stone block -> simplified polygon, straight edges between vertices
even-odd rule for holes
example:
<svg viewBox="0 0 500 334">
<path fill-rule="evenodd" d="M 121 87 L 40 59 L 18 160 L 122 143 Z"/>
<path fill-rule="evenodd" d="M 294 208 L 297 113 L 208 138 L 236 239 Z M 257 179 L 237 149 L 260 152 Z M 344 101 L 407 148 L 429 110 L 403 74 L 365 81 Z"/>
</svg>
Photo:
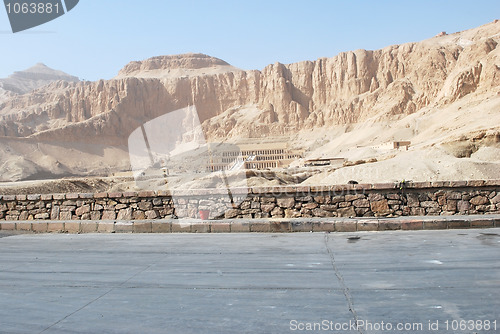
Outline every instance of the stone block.
<svg viewBox="0 0 500 334">
<path fill-rule="evenodd" d="M 118 220 L 131 220 L 132 218 L 132 209 L 130 208 L 125 208 L 127 209 L 122 209 L 118 212 L 117 219 Z"/>
<path fill-rule="evenodd" d="M 424 201 L 420 203 L 420 206 L 424 208 L 436 208 L 440 205 L 436 202 L 432 201 Z"/>
<path fill-rule="evenodd" d="M 336 204 L 322 204 L 324 205 L 320 205 L 320 209 L 327 211 L 329 211 L 333 212 L 337 210 L 338 209 L 338 205 Z"/>
<path fill-rule="evenodd" d="M 152 233 L 171 233 L 172 231 L 171 226 L 171 222 L 152 222 Z"/>
<path fill-rule="evenodd" d="M 424 216 L 426 212 L 425 213 L 425 208 L 416 207 L 412 207 L 411 209 L 410 207 L 410 215 L 415 216 Z"/>
<path fill-rule="evenodd" d="M 378 184 L 373 184 L 371 187 L 371 189 L 378 190 L 395 189 L 396 188 L 396 184 L 394 183 L 376 183 Z"/>
<path fill-rule="evenodd" d="M 47 223 L 47 232 L 52 233 L 61 233 L 65 231 L 64 224 L 63 222 L 51 222 Z"/>
<path fill-rule="evenodd" d="M 70 194 L 66 194 L 66 199 L 73 200 L 73 199 L 77 199 L 79 198 L 79 194 L 75 193 L 68 193 Z"/>
<path fill-rule="evenodd" d="M 250 232 L 271 232 L 271 227 L 269 222 L 251 222 L 250 225 Z"/>
<path fill-rule="evenodd" d="M 275 205 L 276 204 L 261 204 L 261 208 L 262 212 L 267 213 L 269 213 L 274 209 Z"/>
<path fill-rule="evenodd" d="M 143 211 L 147 211 L 152 209 L 153 207 L 153 205 L 150 201 L 146 202 L 142 201 L 138 203 L 138 208 Z"/>
<path fill-rule="evenodd" d="M 115 231 L 115 223 L 113 222 L 104 222 L 100 221 L 99 223 L 98 221 L 97 231 L 100 233 L 114 233 Z"/>
<path fill-rule="evenodd" d="M 36 223 L 32 223 L 32 228 L 33 232 L 40 233 L 46 233 L 48 230 L 48 223 L 46 222 L 34 222 Z"/>
<path fill-rule="evenodd" d="M 116 219 L 116 213 L 113 211 L 104 211 L 102 215 L 102 220 L 112 220 Z"/>
<path fill-rule="evenodd" d="M 19 220 L 28 220 L 29 214 L 27 211 L 22 211 L 24 212 L 21 212 L 19 216 Z"/>
<path fill-rule="evenodd" d="M 136 220 L 145 220 L 146 218 L 146 216 L 144 212 L 142 211 L 134 211 L 133 214 L 133 219 Z"/>
<path fill-rule="evenodd" d="M 171 227 L 172 234 L 173 233 L 190 233 L 191 231 L 191 222 L 183 222 L 175 221 L 177 222 L 172 222 Z"/>
<path fill-rule="evenodd" d="M 8 231 L 12 231 L 16 230 L 16 223 L 12 222 L 1 222 L 0 225 L 0 230 Z"/>
<path fill-rule="evenodd" d="M 231 232 L 234 233 L 241 233 L 250 232 L 250 223 L 248 222 L 239 221 L 235 220 L 230 223 L 231 225 Z"/>
<path fill-rule="evenodd" d="M 355 210 L 357 218 L 358 217 L 373 217 L 374 215 L 370 210 L 369 208 L 356 208 Z"/>
<path fill-rule="evenodd" d="M 467 181 L 467 186 L 470 187 L 481 187 L 485 185 L 485 181 L 483 180 L 471 180 Z"/>
<path fill-rule="evenodd" d="M 312 209 L 319 207 L 318 203 L 312 202 L 310 203 L 306 203 L 302 205 L 302 208 L 309 209 L 311 210 Z"/>
<path fill-rule="evenodd" d="M 282 208 L 289 208 L 287 209 L 293 208 L 295 204 L 295 199 L 292 197 L 288 197 L 290 198 L 278 198 L 277 201 L 277 205 Z"/>
<path fill-rule="evenodd" d="M 276 199 L 277 198 L 273 197 L 266 196 L 261 198 L 261 203 L 265 204 L 268 203 L 276 203 Z"/>
<path fill-rule="evenodd" d="M 59 216 L 59 220 L 70 220 L 72 219 L 72 215 L 70 211 L 62 211 L 64 212 L 60 212 Z"/>
<path fill-rule="evenodd" d="M 423 228 L 423 221 L 402 221 L 401 224 L 401 229 L 404 230 L 422 230 Z"/>
<path fill-rule="evenodd" d="M 414 182 L 412 188 L 419 189 L 424 189 L 431 188 L 432 186 L 432 182 L 428 182 L 430 181 L 426 182 Z"/>
<path fill-rule="evenodd" d="M 133 232 L 136 233 L 152 233 L 152 223 L 150 222 L 139 222 L 135 221 L 133 227 Z"/>
<path fill-rule="evenodd" d="M 280 207 L 276 206 L 270 213 L 272 217 L 277 218 L 283 218 L 284 216 L 284 210 Z"/>
<path fill-rule="evenodd" d="M 472 219 L 470 222 L 471 228 L 478 228 L 495 227 L 495 221 L 494 219 L 490 219 L 486 218 L 484 219 Z"/>
<path fill-rule="evenodd" d="M 370 202 L 366 199 L 358 199 L 353 201 L 353 204 L 355 207 L 368 208 L 370 207 Z"/>
<path fill-rule="evenodd" d="M 81 222 L 80 225 L 80 231 L 83 233 L 93 233 L 97 232 L 97 222 Z"/>
<path fill-rule="evenodd" d="M 153 191 L 140 191 L 137 196 L 141 198 L 155 197 L 156 195 L 157 194 Z"/>
<path fill-rule="evenodd" d="M 39 201 L 41 199 L 41 195 L 39 194 L 31 194 L 27 195 L 27 200 L 32 201 Z"/>
<path fill-rule="evenodd" d="M 312 213 L 314 217 L 333 217 L 334 215 L 331 211 L 327 211 L 320 208 L 316 208 L 312 210 Z"/>
<path fill-rule="evenodd" d="M 214 233 L 227 233 L 231 232 L 231 223 L 228 223 L 215 222 L 211 223 L 211 232 Z"/>
<path fill-rule="evenodd" d="M 467 181 L 451 181 L 449 185 L 451 187 L 455 188 L 466 187 L 467 185 Z"/>
<path fill-rule="evenodd" d="M 346 201 L 345 200 L 345 196 L 343 195 L 336 195 L 338 196 L 333 196 L 331 200 L 331 203 L 334 204 L 342 202 Z"/>
<path fill-rule="evenodd" d="M 79 218 L 82 220 L 90 220 L 90 213 L 85 213 Z"/>
<path fill-rule="evenodd" d="M 18 231 L 32 231 L 32 223 L 28 222 L 19 222 L 15 224 Z"/>
<path fill-rule="evenodd" d="M 357 231 L 357 224 L 355 220 L 351 220 L 353 221 L 336 221 L 335 224 L 335 231 L 338 232 L 353 232 Z"/>
<path fill-rule="evenodd" d="M 499 194 L 495 194 L 497 195 L 493 197 L 490 201 L 492 204 L 496 204 L 500 203 L 500 193 L 497 193 Z"/>
<path fill-rule="evenodd" d="M 313 232 L 335 232 L 335 222 L 333 221 L 325 222 L 313 221 L 312 224 Z"/>
<path fill-rule="evenodd" d="M 90 213 L 90 209 L 91 211 L 90 205 L 84 205 L 82 206 L 77 208 L 75 212 L 76 215 L 78 216 L 82 216 L 83 214 Z"/>
<path fill-rule="evenodd" d="M 474 196 L 470 201 L 470 203 L 477 206 L 480 205 L 484 205 L 489 203 L 489 199 L 487 197 L 483 196 Z"/>
<path fill-rule="evenodd" d="M 312 232 L 313 230 L 313 223 L 310 221 L 294 221 L 289 223 L 289 227 L 291 232 Z"/>
<path fill-rule="evenodd" d="M 240 216 L 241 210 L 237 209 L 230 209 L 225 212 L 224 217 L 227 219 L 238 217 L 239 214 Z"/>
<path fill-rule="evenodd" d="M 457 210 L 457 205 L 458 201 L 456 200 L 448 199 L 446 202 L 446 210 L 449 211 L 453 211 L 453 212 Z"/>
<path fill-rule="evenodd" d="M 280 233 L 289 232 L 290 230 L 289 222 L 285 221 L 271 221 L 270 224 L 270 231 L 276 233 Z"/>
<path fill-rule="evenodd" d="M 386 200 L 384 196 L 382 194 L 376 193 L 370 193 L 368 196 L 368 200 L 371 202 L 376 202 Z"/>
<path fill-rule="evenodd" d="M 345 201 L 348 202 L 364 199 L 365 199 L 366 196 L 362 194 L 349 194 L 345 195 Z"/>
<path fill-rule="evenodd" d="M 338 216 L 341 217 L 355 217 L 356 215 L 356 214 L 355 210 L 353 206 L 348 206 L 350 207 L 342 208 L 338 209 L 337 212 Z"/>
<path fill-rule="evenodd" d="M 378 231 L 379 229 L 379 222 L 376 220 L 358 220 L 356 224 L 357 224 L 357 231 Z"/>
<path fill-rule="evenodd" d="M 427 221 L 427 220 L 423 222 L 423 229 L 426 230 L 440 230 L 447 229 L 448 227 L 448 222 L 445 220 Z"/>
<path fill-rule="evenodd" d="M 301 213 L 298 211 L 291 209 L 285 209 L 285 218 L 297 218 L 301 217 Z"/>
<path fill-rule="evenodd" d="M 154 219 L 158 218 L 159 215 L 157 210 L 149 210 L 145 212 L 146 218 L 149 219 Z"/>
<path fill-rule="evenodd" d="M 211 231 L 211 224 L 207 222 L 202 222 L 198 223 L 193 223 L 191 226 L 191 233 L 210 233 Z"/>
<path fill-rule="evenodd" d="M 65 230 L 66 232 L 71 233 L 80 233 L 80 222 L 65 222 L 64 224 Z"/>
<path fill-rule="evenodd" d="M 379 231 L 396 230 L 401 230 L 402 226 L 401 222 L 396 220 L 386 219 L 388 220 L 380 220 L 378 221 L 379 225 Z"/>
<path fill-rule="evenodd" d="M 467 201 L 462 200 L 457 202 L 457 210 L 460 212 L 464 213 L 470 210 L 470 203 Z"/>
<path fill-rule="evenodd" d="M 132 222 L 116 222 L 115 225 L 115 232 L 120 233 L 133 233 L 134 225 L 134 223 Z"/>
<path fill-rule="evenodd" d="M 53 206 L 51 210 L 50 217 L 51 220 L 57 220 L 59 219 L 60 211 L 60 207 L 58 206 Z"/>
</svg>

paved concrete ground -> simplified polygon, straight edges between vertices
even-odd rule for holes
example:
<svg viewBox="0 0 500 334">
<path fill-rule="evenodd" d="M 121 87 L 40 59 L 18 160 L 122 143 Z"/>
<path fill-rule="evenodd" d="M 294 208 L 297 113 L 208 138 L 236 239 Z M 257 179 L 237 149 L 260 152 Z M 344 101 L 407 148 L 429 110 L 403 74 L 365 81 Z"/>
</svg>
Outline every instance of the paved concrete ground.
<svg viewBox="0 0 500 334">
<path fill-rule="evenodd" d="M 247 234 L 35 234 L 0 237 L 0 333 L 272 333 L 313 332 L 300 329 L 321 325 L 326 333 L 500 333 L 500 228 L 482 230 L 404 231 L 341 233 Z M 452 330 L 464 320 L 477 320 L 474 326 L 490 321 L 490 330 Z M 397 330 L 399 324 L 411 330 Z M 353 327 L 355 319 L 359 321 L 359 328 Z"/>
</svg>

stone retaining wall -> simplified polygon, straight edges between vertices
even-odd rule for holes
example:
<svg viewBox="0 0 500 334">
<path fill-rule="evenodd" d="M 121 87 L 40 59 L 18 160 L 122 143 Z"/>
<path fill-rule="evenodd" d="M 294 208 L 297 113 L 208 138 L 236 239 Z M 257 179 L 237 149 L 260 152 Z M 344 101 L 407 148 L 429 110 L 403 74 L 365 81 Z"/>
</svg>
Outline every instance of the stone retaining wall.
<svg viewBox="0 0 500 334">
<path fill-rule="evenodd" d="M 50 220 L 118 220 L 122 221 L 156 219 L 170 219 L 178 216 L 198 218 L 198 210 L 217 206 L 226 208 L 217 218 L 212 211 L 209 219 L 225 219 L 244 218 L 250 219 L 269 218 L 353 217 L 381 217 L 494 214 L 500 213 L 500 180 L 479 181 L 394 183 L 311 187 L 305 186 L 251 188 L 232 189 L 234 201 L 241 204 L 233 208 L 228 201 L 226 192 L 213 190 L 198 190 L 178 191 L 174 193 L 161 191 L 157 192 L 150 191 L 118 193 L 17 195 L 0 195 L 0 220 L 11 221 Z"/>
</svg>

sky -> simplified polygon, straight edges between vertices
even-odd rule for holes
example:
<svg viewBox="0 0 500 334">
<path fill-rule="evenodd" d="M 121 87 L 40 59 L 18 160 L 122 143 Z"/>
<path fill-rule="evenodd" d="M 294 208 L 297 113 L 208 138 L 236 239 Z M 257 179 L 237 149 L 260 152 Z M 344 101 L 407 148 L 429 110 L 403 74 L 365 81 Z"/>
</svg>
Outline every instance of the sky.
<svg viewBox="0 0 500 334">
<path fill-rule="evenodd" d="M 72 10 L 59 18 L 29 30 L 12 34 L 5 8 L 0 8 L 0 78 L 6 77 L 15 71 L 26 69 L 39 62 L 86 80 L 111 79 L 125 65 L 130 61 L 147 59 L 154 56 L 197 52 L 220 58 L 237 67 L 244 69 L 261 69 L 275 62 L 288 63 L 334 56 L 341 52 L 359 49 L 375 50 L 390 45 L 418 41 L 430 38 L 442 31 L 450 33 L 473 28 L 500 18 L 500 0 L 409 1 L 313 0 L 302 1 L 262 0 L 240 1 L 218 0 L 180 1 L 158 0 L 80 0 L 79 4 Z"/>
</svg>

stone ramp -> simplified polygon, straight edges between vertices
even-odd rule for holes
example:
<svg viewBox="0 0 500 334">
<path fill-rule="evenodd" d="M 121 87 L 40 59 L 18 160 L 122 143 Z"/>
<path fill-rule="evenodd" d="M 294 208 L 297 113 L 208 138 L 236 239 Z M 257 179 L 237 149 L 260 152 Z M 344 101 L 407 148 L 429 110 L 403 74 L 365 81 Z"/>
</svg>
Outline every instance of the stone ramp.
<svg viewBox="0 0 500 334">
<path fill-rule="evenodd" d="M 97 221 L 87 220 L 59 221 L 0 221 L 0 232 L 51 233 L 234 233 L 267 232 L 281 233 L 296 232 L 347 232 L 370 231 L 411 230 L 438 230 L 500 227 L 500 215 L 418 216 L 387 218 L 300 218 L 260 219 L 205 220 L 195 219 L 166 219 L 121 221 L 117 220 L 101 220 Z"/>
</svg>

